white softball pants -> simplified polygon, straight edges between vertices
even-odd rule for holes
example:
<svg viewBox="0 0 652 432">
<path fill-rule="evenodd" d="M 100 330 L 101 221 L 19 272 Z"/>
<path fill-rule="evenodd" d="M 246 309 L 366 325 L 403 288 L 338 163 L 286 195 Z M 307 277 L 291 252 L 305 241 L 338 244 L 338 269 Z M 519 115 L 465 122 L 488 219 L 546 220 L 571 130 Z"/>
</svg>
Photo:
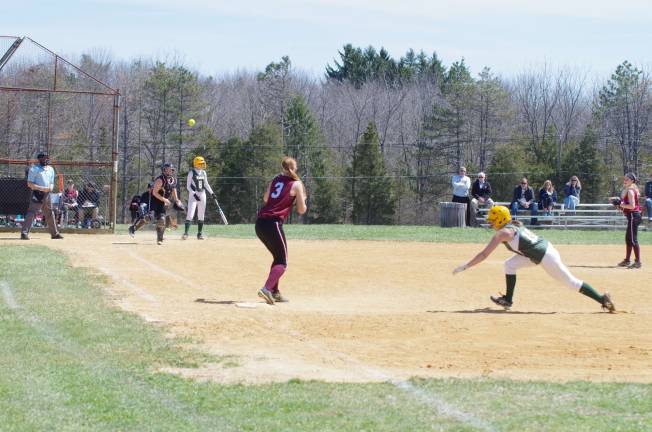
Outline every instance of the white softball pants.
<svg viewBox="0 0 652 432">
<path fill-rule="evenodd" d="M 562 262 L 558 251 L 549 243 L 545 254 L 540 264 L 549 275 L 569 288 L 575 291 L 579 291 L 583 282 L 571 274 L 568 268 Z M 528 258 L 521 255 L 516 254 L 504 262 L 505 273 L 509 275 L 515 275 L 518 269 L 537 265 Z"/>
<path fill-rule="evenodd" d="M 192 221 L 197 210 L 197 215 L 198 221 L 203 221 L 205 216 L 206 202 L 206 191 L 199 192 L 189 193 L 189 197 L 188 201 L 187 210 L 186 220 Z M 198 199 L 194 198 L 196 194 L 200 198 Z"/>
</svg>

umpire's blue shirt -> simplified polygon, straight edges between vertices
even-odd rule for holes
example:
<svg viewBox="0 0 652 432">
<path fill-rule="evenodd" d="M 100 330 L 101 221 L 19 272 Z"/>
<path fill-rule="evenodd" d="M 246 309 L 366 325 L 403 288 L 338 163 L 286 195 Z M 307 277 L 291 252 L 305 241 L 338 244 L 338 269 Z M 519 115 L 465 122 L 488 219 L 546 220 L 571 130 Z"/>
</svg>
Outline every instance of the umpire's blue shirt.
<svg viewBox="0 0 652 432">
<path fill-rule="evenodd" d="M 35 164 L 29 169 L 28 174 L 27 180 L 33 183 L 38 186 L 45 187 L 49 188 L 54 182 L 55 173 L 53 168 L 50 165 L 42 166 L 39 164 Z"/>
</svg>

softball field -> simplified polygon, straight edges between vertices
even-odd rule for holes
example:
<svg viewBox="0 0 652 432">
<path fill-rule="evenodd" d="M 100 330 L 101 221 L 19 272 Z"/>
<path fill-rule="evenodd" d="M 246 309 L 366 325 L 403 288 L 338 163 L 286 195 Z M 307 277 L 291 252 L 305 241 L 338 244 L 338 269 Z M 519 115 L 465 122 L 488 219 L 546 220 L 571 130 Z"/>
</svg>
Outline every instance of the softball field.
<svg viewBox="0 0 652 432">
<path fill-rule="evenodd" d="M 254 383 L 285 381 L 294 378 L 342 382 L 368 382 L 420 377 L 485 377 L 527 380 L 652 383 L 652 299 L 650 267 L 630 271 L 613 266 L 623 257 L 621 245 L 557 246 L 570 270 L 602 291 L 609 291 L 620 313 L 603 313 L 598 304 L 586 297 L 558 286 L 541 268 L 526 269 L 518 277 L 514 308 L 508 313 L 493 306 L 488 297 L 504 289 L 503 261 L 510 254 L 502 249 L 481 265 L 453 278 L 450 271 L 478 251 L 483 245 L 361 241 L 323 241 L 289 240 L 289 268 L 279 287 L 291 302 L 268 306 L 255 294 L 264 281 L 271 258 L 258 240 L 211 238 L 202 242 L 170 235 L 163 246 L 156 246 L 152 232 L 143 232 L 133 239 L 125 235 L 105 236 L 68 235 L 63 242 L 50 241 L 45 234 L 35 235 L 32 242 L 63 250 L 75 265 L 92 268 L 111 277 L 110 295 L 117 305 L 165 328 L 171 334 L 185 336 L 209 353 L 234 357 L 231 363 L 171 371 L 194 378 L 227 383 L 237 382 Z M 643 257 L 652 255 L 651 246 L 642 246 Z"/>
</svg>

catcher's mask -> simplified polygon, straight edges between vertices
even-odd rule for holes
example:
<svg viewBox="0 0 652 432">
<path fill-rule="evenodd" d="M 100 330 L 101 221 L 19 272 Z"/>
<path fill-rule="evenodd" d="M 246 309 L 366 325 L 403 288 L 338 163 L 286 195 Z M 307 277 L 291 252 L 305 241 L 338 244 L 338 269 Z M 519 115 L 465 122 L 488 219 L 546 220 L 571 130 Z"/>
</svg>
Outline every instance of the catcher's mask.
<svg viewBox="0 0 652 432">
<path fill-rule="evenodd" d="M 504 206 L 494 206 L 489 210 L 487 218 L 487 223 L 488 221 L 495 230 L 500 229 L 511 221 L 511 215 L 508 208 Z"/>
<path fill-rule="evenodd" d="M 200 169 L 205 170 L 207 165 L 205 159 L 201 156 L 196 156 L 193 160 L 193 167 L 196 169 Z"/>
</svg>

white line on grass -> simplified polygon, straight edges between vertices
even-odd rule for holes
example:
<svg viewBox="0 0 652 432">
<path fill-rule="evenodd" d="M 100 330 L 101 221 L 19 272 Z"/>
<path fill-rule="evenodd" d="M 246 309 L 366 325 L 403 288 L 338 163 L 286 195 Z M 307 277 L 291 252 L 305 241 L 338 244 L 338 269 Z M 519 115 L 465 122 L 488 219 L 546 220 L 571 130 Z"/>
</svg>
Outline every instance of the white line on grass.
<svg viewBox="0 0 652 432">
<path fill-rule="evenodd" d="M 402 381 L 394 379 L 387 373 L 377 368 L 371 367 L 363 363 L 347 354 L 326 347 L 310 340 L 310 338 L 298 331 L 285 327 L 287 333 L 308 344 L 320 352 L 329 351 L 337 356 L 342 360 L 354 364 L 364 372 L 367 376 L 384 381 L 393 385 L 399 389 L 434 407 L 441 414 L 482 431 L 493 432 L 495 429 L 489 424 L 473 415 L 456 408 L 435 395 L 424 390 L 414 385 L 408 381 Z"/>
<path fill-rule="evenodd" d="M 14 298 L 12 291 L 8 283 L 4 281 L 0 281 L 0 288 L 1 288 L 4 301 L 11 310 L 17 310 L 19 307 L 17 303 Z"/>
<path fill-rule="evenodd" d="M 29 324 L 46 342 L 60 351 L 70 355 L 79 362 L 79 366 L 88 370 L 93 374 L 97 374 L 97 370 L 106 375 L 138 387 L 141 395 L 148 396 L 150 400 L 164 406 L 178 417 L 182 418 L 195 410 L 194 418 L 207 430 L 231 431 L 236 430 L 225 417 L 208 417 L 191 405 L 172 396 L 167 393 L 152 386 L 147 382 L 123 369 L 118 368 L 93 351 L 80 346 L 75 340 L 66 337 L 55 330 L 53 326 L 43 322 L 36 316 L 31 314 L 17 303 L 14 298 L 11 287 L 6 281 L 0 281 L 0 288 L 5 302 L 13 310 L 17 311 L 18 317 Z"/>
</svg>

